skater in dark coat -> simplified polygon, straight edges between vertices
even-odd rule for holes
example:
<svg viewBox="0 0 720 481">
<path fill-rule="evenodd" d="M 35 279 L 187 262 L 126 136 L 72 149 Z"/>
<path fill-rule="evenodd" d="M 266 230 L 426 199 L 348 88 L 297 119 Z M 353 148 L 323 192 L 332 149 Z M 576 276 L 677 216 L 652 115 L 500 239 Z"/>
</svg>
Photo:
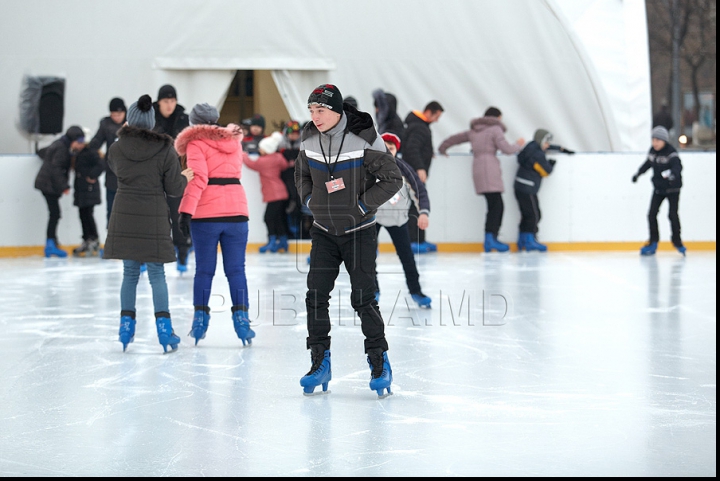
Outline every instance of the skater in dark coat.
<svg viewBox="0 0 720 481">
<path fill-rule="evenodd" d="M 415 204 L 416 209 L 419 213 L 418 222 L 418 229 L 426 229 L 429 225 L 430 204 L 427 191 L 417 175 L 414 169 L 402 160 L 396 158 L 396 162 L 403 176 L 403 185 L 398 193 L 377 209 L 377 232 L 384 226 L 390 236 L 397 254 L 402 264 L 408 288 L 412 298 L 421 308 L 431 308 L 431 298 L 422 292 L 417 268 L 411 245 L 407 224 L 409 217 L 409 204 Z M 389 132 L 382 134 L 382 138 L 388 150 L 392 155 L 396 155 L 400 148 L 401 142 L 398 136 Z"/>
<path fill-rule="evenodd" d="M 166 134 L 175 139 L 182 130 L 189 126 L 189 117 L 182 105 L 178 104 L 176 89 L 171 85 L 164 85 L 159 89 L 157 101 L 153 105 L 155 112 L 155 125 L 152 130 L 158 133 Z M 167 200 L 170 211 L 170 216 L 172 228 L 172 237 L 176 252 L 177 260 L 177 270 L 182 273 L 187 271 L 187 260 L 189 252 L 192 246 L 190 238 L 186 238 L 179 229 L 178 221 L 179 215 L 178 211 L 180 198 L 168 196 Z"/>
<path fill-rule="evenodd" d="M 639 177 L 652 167 L 653 171 L 652 183 L 654 188 L 648 217 L 650 236 L 649 242 L 641 249 L 641 255 L 651 255 L 655 254 L 659 240 L 659 234 L 657 216 L 662 203 L 666 198 L 669 203 L 669 217 L 672 233 L 672 243 L 681 254 L 685 255 L 686 249 L 681 240 L 681 229 L 678 211 L 680 191 L 682 186 L 682 164 L 677 151 L 669 142 L 669 134 L 666 128 L 662 126 L 656 126 L 652 131 L 652 146 L 648 153 L 647 158 L 636 174 L 631 178 L 634 183 Z"/>
<path fill-rule="evenodd" d="M 397 112 L 397 99 L 392 93 L 385 92 L 381 89 L 377 89 L 372 92 L 375 107 L 378 132 L 381 134 L 388 132 L 396 135 L 402 139 L 404 132 L 404 125 Z"/>
<path fill-rule="evenodd" d="M 310 266 L 307 280 L 308 290 L 306 298 L 308 331 L 307 348 L 311 350 L 312 369 L 300 381 L 306 394 L 310 394 L 320 384 L 325 392 L 331 377 L 329 299 L 343 262 L 349 274 L 352 288 L 351 303 L 360 318 L 365 341 L 365 349 L 371 369 L 370 388 L 382 395 L 386 388 L 389 394 L 392 375 L 387 355 L 388 345 L 385 338 L 384 325 L 375 297 L 376 290 L 375 271 L 377 240 L 375 213 L 377 208 L 394 196 L 402 185 L 402 175 L 375 128 L 371 116 L 344 103 L 339 88 L 325 83 L 313 90 L 308 99 L 308 108 L 312 120 L 303 131 L 301 150 L 295 165 L 295 177 L 298 193 L 314 216 Z"/>
<path fill-rule="evenodd" d="M 82 244 L 77 248 L 73 250 L 73 255 L 81 257 L 98 255 L 99 250 L 98 233 L 93 211 L 95 206 L 101 203 L 100 185 L 98 179 L 104 169 L 104 165 L 97 151 L 92 149 L 89 145 L 76 155 L 75 166 L 74 195 L 74 205 L 78 207 L 82 230 Z"/>
<path fill-rule="evenodd" d="M 518 249 L 530 251 L 535 250 L 543 252 L 547 250 L 547 246 L 538 242 L 536 236 L 541 215 L 537 193 L 540 188 L 542 178 L 553 172 L 554 162 L 547 159 L 545 153 L 548 149 L 553 136 L 550 132 L 544 129 L 537 129 L 533 137 L 533 141 L 529 143 L 518 153 L 517 160 L 519 165 L 514 184 L 514 192 L 520 208 L 521 220 L 519 228 Z"/>
<path fill-rule="evenodd" d="M 402 143 L 401 158 L 415 169 L 421 181 L 426 184 L 434 152 L 430 125 L 439 120 L 445 110 L 437 101 L 431 101 L 422 112 L 416 110 L 409 113 L 405 119 L 405 129 L 401 139 Z M 420 254 L 437 251 L 437 245 L 426 241 L 424 230 L 418 228 L 417 221 L 419 214 L 412 204 L 408 226 L 409 232 L 412 243 L 413 251 Z"/>
<path fill-rule="evenodd" d="M 122 98 L 113 98 L 109 104 L 110 115 L 101 119 L 97 132 L 90 142 L 89 147 L 91 150 L 98 151 L 104 143 L 106 147 L 106 155 L 110 147 L 117 139 L 117 133 L 125 122 L 127 109 Z M 109 169 L 105 169 L 105 186 L 106 192 L 107 222 L 109 222 L 112 206 L 117 189 L 117 176 Z"/>
<path fill-rule="evenodd" d="M 128 109 L 128 124 L 119 131 L 119 140 L 111 146 L 108 156 L 108 164 L 118 177 L 118 189 L 111 216 L 103 257 L 107 259 L 123 259 L 124 272 L 121 290 L 121 321 L 119 335 L 124 350 L 134 337 L 136 310 L 136 288 L 140 274 L 141 264 L 145 263 L 152 288 L 154 310 L 159 341 L 166 353 L 169 345 L 173 352 L 181 340 L 173 332 L 169 309 L 168 293 L 163 264 L 175 261 L 166 196 L 180 198 L 192 173 L 188 171 L 180 172 L 180 163 L 170 136 L 153 132 L 155 117 L 150 96 L 144 95 Z"/>
<path fill-rule="evenodd" d="M 86 143 L 83 129 L 78 126 L 71 126 L 64 135 L 54 142 L 48 147 L 37 153 L 42 157 L 43 163 L 36 177 L 34 187 L 41 191 L 47 202 L 49 212 L 49 216 L 46 233 L 46 243 L 44 251 L 45 257 L 55 256 L 60 257 L 67 257 L 67 252 L 59 248 L 59 244 L 57 240 L 57 227 L 61 214 L 59 202 L 61 196 L 70 192 L 69 181 L 69 172 L 71 168 L 72 156 L 84 148 Z"/>
</svg>

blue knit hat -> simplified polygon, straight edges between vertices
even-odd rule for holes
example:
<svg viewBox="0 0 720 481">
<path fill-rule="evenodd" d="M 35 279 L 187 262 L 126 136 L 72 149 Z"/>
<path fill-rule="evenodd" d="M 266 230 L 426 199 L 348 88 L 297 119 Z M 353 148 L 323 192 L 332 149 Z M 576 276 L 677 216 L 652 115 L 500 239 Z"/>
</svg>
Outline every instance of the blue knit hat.
<svg viewBox="0 0 720 481">
<path fill-rule="evenodd" d="M 128 125 L 139 128 L 151 130 L 155 127 L 155 114 L 151 99 L 149 95 L 143 95 L 138 100 L 138 101 L 130 105 L 127 112 L 127 121 Z"/>
</svg>

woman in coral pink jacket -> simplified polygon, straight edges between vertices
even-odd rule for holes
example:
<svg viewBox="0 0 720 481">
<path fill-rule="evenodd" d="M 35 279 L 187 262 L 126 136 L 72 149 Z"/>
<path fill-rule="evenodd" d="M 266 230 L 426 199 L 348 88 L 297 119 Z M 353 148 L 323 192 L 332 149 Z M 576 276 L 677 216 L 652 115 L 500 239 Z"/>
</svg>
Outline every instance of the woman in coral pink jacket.
<svg viewBox="0 0 720 481">
<path fill-rule="evenodd" d="M 286 209 L 289 197 L 288 190 L 281 176 L 282 172 L 293 165 L 287 161 L 282 153 L 276 152 L 283 137 L 278 131 L 261 140 L 258 146 L 261 156 L 255 160 L 245 158 L 245 163 L 249 169 L 259 171 L 263 200 L 267 205 L 264 220 L 267 226 L 269 239 L 268 243 L 259 249 L 259 253 L 283 251 L 287 252 L 288 248 L 287 225 L 287 216 Z"/>
<path fill-rule="evenodd" d="M 210 317 L 209 301 L 212 282 L 216 268 L 218 244 L 221 246 L 224 270 L 229 283 L 232 302 L 232 317 L 236 333 L 243 344 L 250 343 L 255 334 L 250 327 L 248 318 L 249 300 L 245 267 L 245 254 L 248 236 L 248 209 L 246 195 L 240 181 L 242 165 L 242 132 L 239 126 L 231 124 L 224 128 L 216 124 L 219 117 L 218 110 L 207 104 L 197 104 L 189 115 L 190 125 L 178 135 L 174 145 L 178 153 L 186 158 L 188 168 L 193 170 L 195 178 L 187 185 L 179 208 L 180 216 L 179 223 L 184 235 L 191 235 L 195 249 L 196 267 L 194 282 L 194 301 L 195 312 L 190 333 L 197 342 L 205 337 Z"/>
</svg>

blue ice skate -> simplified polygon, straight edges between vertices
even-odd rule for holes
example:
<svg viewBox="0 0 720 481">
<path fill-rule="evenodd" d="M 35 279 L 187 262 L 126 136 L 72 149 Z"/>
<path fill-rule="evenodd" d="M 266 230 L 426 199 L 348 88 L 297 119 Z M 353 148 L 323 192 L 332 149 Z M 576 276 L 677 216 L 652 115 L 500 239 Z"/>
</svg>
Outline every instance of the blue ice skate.
<svg viewBox="0 0 720 481">
<path fill-rule="evenodd" d="M 176 351 L 181 340 L 173 331 L 171 319 L 168 317 L 158 317 L 156 320 L 156 325 L 159 343 L 163 346 L 164 353 L 168 353 L 168 345 L 170 348 L 170 353 L 171 353 Z"/>
<path fill-rule="evenodd" d="M 134 341 L 135 330 L 136 324 L 136 320 L 130 316 L 121 316 L 119 332 L 119 340 L 123 345 L 123 352 L 125 352 L 128 345 Z"/>
<path fill-rule="evenodd" d="M 392 381 L 392 370 L 387 355 L 387 351 L 383 352 L 381 348 L 374 348 L 367 351 L 367 361 L 371 371 L 371 379 L 369 385 L 370 389 L 377 392 L 378 399 L 382 399 L 393 394 L 390 388 Z M 386 394 L 383 393 L 387 390 Z"/>
<path fill-rule="evenodd" d="M 210 314 L 204 310 L 196 310 L 194 314 L 192 326 L 190 331 L 188 335 L 195 338 L 195 345 L 197 345 L 200 340 L 205 338 L 207 330 L 209 326 Z"/>
<path fill-rule="evenodd" d="M 63 250 L 58 247 L 54 239 L 47 239 L 44 251 L 44 256 L 47 258 L 54 256 L 61 258 L 66 258 L 68 254 Z"/>
<path fill-rule="evenodd" d="M 323 346 L 313 345 L 311 348 L 311 359 L 312 363 L 310 371 L 300 380 L 300 384 L 303 388 L 303 395 L 310 396 L 320 394 L 329 394 L 328 385 L 332 378 L 331 363 L 331 355 L 330 350 L 325 350 Z M 317 393 L 314 392 L 317 386 L 322 386 L 322 391 Z"/>
<path fill-rule="evenodd" d="M 232 313 L 232 317 L 235 331 L 238 337 L 242 342 L 244 347 L 246 345 L 252 345 L 252 340 L 255 336 L 255 332 L 250 327 L 247 311 L 238 310 Z"/>
<path fill-rule="evenodd" d="M 535 237 L 534 233 L 521 233 L 521 236 L 524 236 L 523 242 L 523 246 L 525 250 L 529 252 L 535 250 L 541 252 L 547 252 L 547 246 L 538 242 Z"/>
<path fill-rule="evenodd" d="M 426 309 L 430 309 L 431 307 L 431 298 L 421 292 L 416 294 L 411 294 L 412 299 L 417 303 L 420 308 Z"/>
<path fill-rule="evenodd" d="M 484 247 L 484 251 L 487 253 L 492 252 L 492 250 L 496 250 L 498 252 L 506 252 L 509 250 L 509 246 L 497 240 L 494 234 L 490 233 L 486 233 L 485 236 Z"/>
<path fill-rule="evenodd" d="M 681 253 L 685 258 L 687 249 L 686 248 L 684 245 L 680 244 L 675 246 L 679 253 Z"/>
<path fill-rule="evenodd" d="M 279 236 L 273 246 L 269 250 L 274 253 L 281 252 L 287 253 L 289 248 L 288 240 L 287 236 Z"/>
<path fill-rule="evenodd" d="M 520 232 L 518 236 L 517 246 L 518 250 L 518 252 L 522 252 L 525 248 L 525 239 L 526 233 Z"/>
<path fill-rule="evenodd" d="M 650 242 L 641 248 L 640 252 L 642 256 L 648 256 L 655 255 L 657 250 L 657 242 Z"/>
<path fill-rule="evenodd" d="M 271 249 L 273 249 L 277 241 L 277 236 L 273 235 L 270 235 L 269 238 L 268 243 L 264 245 L 259 248 L 259 253 L 265 253 L 269 251 L 274 252 L 276 252 Z"/>
</svg>

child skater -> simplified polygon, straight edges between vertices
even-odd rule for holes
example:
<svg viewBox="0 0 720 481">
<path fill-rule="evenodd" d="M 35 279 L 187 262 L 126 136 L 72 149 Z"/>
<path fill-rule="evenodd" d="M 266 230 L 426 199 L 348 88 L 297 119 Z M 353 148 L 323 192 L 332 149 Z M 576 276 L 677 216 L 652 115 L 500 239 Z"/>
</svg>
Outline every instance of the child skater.
<svg viewBox="0 0 720 481">
<path fill-rule="evenodd" d="M 147 272 L 152 289 L 158 339 L 165 352 L 174 352 L 181 340 L 173 331 L 169 307 L 168 292 L 163 264 L 176 261 L 166 197 L 181 197 L 192 171 L 180 171 L 180 163 L 173 147 L 173 137 L 151 131 L 155 124 L 155 115 L 150 95 L 143 95 L 128 108 L 127 123 L 118 133 L 119 139 L 110 148 L 107 155 L 108 166 L 118 176 L 118 190 L 113 204 L 103 258 L 123 260 L 124 275 L 121 290 L 121 317 L 119 338 L 124 350 L 134 340 L 136 321 L 136 290 L 142 262 L 147 265 Z"/>
<path fill-rule="evenodd" d="M 649 151 L 645 162 L 631 180 L 636 183 L 638 178 L 652 167 L 653 171 L 652 181 L 654 188 L 648 217 L 650 236 L 649 242 L 641 249 L 641 255 L 652 255 L 656 253 L 659 236 L 657 217 L 661 203 L 667 198 L 669 203 L 669 216 L 672 233 L 671 240 L 676 249 L 685 257 L 686 249 L 682 242 L 680 221 L 678 213 L 680 190 L 682 186 L 682 163 L 676 150 L 669 142 L 669 134 L 666 128 L 661 126 L 656 126 L 652 131 L 652 146 Z"/>
<path fill-rule="evenodd" d="M 195 251 L 196 265 L 193 300 L 195 311 L 190 335 L 195 338 L 196 346 L 200 339 L 204 339 L 209 325 L 210 313 L 209 303 L 212 283 L 216 268 L 219 244 L 221 248 L 224 269 L 229 285 L 232 303 L 232 318 L 235 331 L 244 346 L 251 343 L 255 335 L 249 324 L 249 299 L 245 269 L 245 254 L 248 236 L 248 209 L 246 195 L 240 180 L 243 157 L 241 145 L 242 132 L 239 126 L 233 124 L 223 127 L 217 125 L 219 114 L 216 108 L 204 103 L 194 106 L 189 117 L 190 125 L 179 134 L 175 142 L 175 147 L 180 156 L 186 156 L 188 168 L 193 171 L 194 177 L 188 185 L 179 207 L 179 227 L 186 238 L 191 236 Z"/>
<path fill-rule="evenodd" d="M 267 244 L 259 248 L 259 253 L 271 252 L 288 251 L 287 221 L 286 208 L 289 196 L 287 188 L 281 177 L 283 171 L 293 164 L 286 159 L 283 154 L 277 152 L 283 135 L 275 131 L 271 136 L 262 139 L 258 146 L 260 157 L 256 159 L 246 158 L 245 162 L 248 168 L 259 172 L 262 189 L 263 200 L 267 205 L 264 220 L 267 227 L 269 240 Z"/>
<path fill-rule="evenodd" d="M 428 228 L 430 207 L 427 191 L 414 169 L 408 164 L 401 160 L 396 158 L 396 162 L 403 176 L 403 186 L 390 200 L 378 208 L 376 216 L 377 223 L 376 228 L 379 234 L 381 227 L 385 227 L 390 235 L 404 270 L 407 285 L 413 300 L 422 308 L 431 308 L 431 298 L 422 293 L 417 269 L 411 245 L 407 223 L 409 219 L 409 207 L 411 203 L 415 203 L 418 213 L 418 227 L 423 230 Z M 388 150 L 393 156 L 397 155 L 401 145 L 400 139 L 397 135 L 387 132 L 381 136 Z M 379 282 L 378 287 L 377 297 L 379 297 Z"/>
<path fill-rule="evenodd" d="M 101 194 L 98 178 L 105 169 L 97 150 L 90 149 L 89 145 L 77 154 L 75 161 L 74 200 L 74 205 L 78 207 L 83 234 L 82 237 L 83 241 L 81 245 L 72 251 L 75 257 L 97 256 L 100 248 L 96 223 L 94 217 L 94 206 L 101 204 Z"/>
</svg>

